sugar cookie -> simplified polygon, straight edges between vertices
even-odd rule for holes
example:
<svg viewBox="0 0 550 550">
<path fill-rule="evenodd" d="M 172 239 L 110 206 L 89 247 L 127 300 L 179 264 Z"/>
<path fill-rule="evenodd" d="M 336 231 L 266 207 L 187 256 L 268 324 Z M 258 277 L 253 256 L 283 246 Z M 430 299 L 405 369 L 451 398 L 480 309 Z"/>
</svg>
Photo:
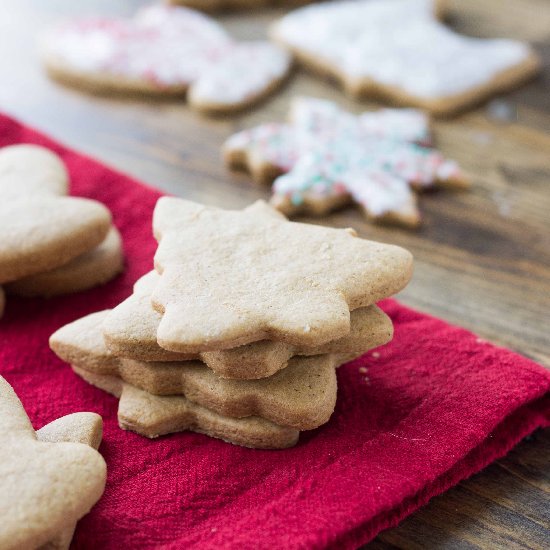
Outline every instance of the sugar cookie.
<svg viewBox="0 0 550 550">
<path fill-rule="evenodd" d="M 335 369 L 343 360 L 336 355 L 319 355 L 307 358 L 295 357 L 290 360 L 287 367 L 271 377 L 258 380 L 227 380 L 219 377 L 199 361 L 171 362 L 160 363 L 137 361 L 110 356 L 103 340 L 101 325 L 108 311 L 103 311 L 89 315 L 61 328 L 50 337 L 50 347 L 63 360 L 78 368 L 94 373 L 115 376 L 128 383 L 155 395 L 183 395 L 191 401 L 224 416 L 237 417 L 259 416 L 277 424 L 303 430 L 313 429 L 327 422 L 334 409 L 337 391 Z"/>
<path fill-rule="evenodd" d="M 111 214 L 104 205 L 89 199 L 61 196 L 67 192 L 68 176 L 62 161 L 49 150 L 37 146 L 17 145 L 0 149 L 0 192 L 7 197 L 0 202 L 0 284 L 53 269 L 70 261 L 100 244 L 108 233 L 111 222 Z"/>
<path fill-rule="evenodd" d="M 0 376 L 0 432 L 3 438 L 2 455 L 0 462 L 0 514 L 2 518 L 2 528 L 0 532 L 0 546 L 4 549 L 36 548 L 51 542 L 59 547 L 58 542 L 66 541 L 68 533 L 72 531 L 77 520 L 87 513 L 103 493 L 106 477 L 106 465 L 100 454 L 90 446 L 74 441 L 69 434 L 75 434 L 75 418 L 59 419 L 55 426 L 46 427 L 36 434 L 19 400 L 10 385 Z M 81 416 L 77 423 L 87 425 L 86 431 L 91 434 L 94 430 L 90 426 L 90 417 L 83 422 Z M 54 436 L 65 433 L 60 442 Z M 94 415 L 92 423 L 98 422 Z"/>
<path fill-rule="evenodd" d="M 99 246 L 75 258 L 68 263 L 49 271 L 43 272 L 20 279 L 7 285 L 6 289 L 9 293 L 24 296 L 53 296 L 78 292 L 103 284 L 112 279 L 123 270 L 124 259 L 120 234 L 116 228 L 112 226 L 107 236 Z"/>
<path fill-rule="evenodd" d="M 271 449 L 291 447 L 296 444 L 300 433 L 292 428 L 282 427 L 259 417 L 249 417 L 238 419 L 221 416 L 201 406 L 194 404 L 182 396 L 171 396 L 163 397 L 155 396 L 123 382 L 115 376 L 102 375 L 73 367 L 74 372 L 91 384 L 119 398 L 118 419 L 120 428 L 130 430 L 150 438 L 186 430 L 197 432 L 235 444 L 247 447 Z"/>
<path fill-rule="evenodd" d="M 213 19 L 187 8 L 155 5 L 139 11 L 133 19 L 90 18 L 66 22 L 50 32 L 44 39 L 45 62 L 47 70 L 52 77 L 70 85 L 75 85 L 93 92 L 133 92 L 143 94 L 183 94 L 187 91 L 191 106 L 206 112 L 225 112 L 248 106 L 273 90 L 284 78 L 289 71 L 291 60 L 286 51 L 268 42 L 236 42 Z"/>
<path fill-rule="evenodd" d="M 151 272 L 137 281 L 132 295 L 112 310 L 103 321 L 103 333 L 108 347 L 115 355 L 142 361 L 181 361 L 199 359 L 220 376 L 224 378 L 243 379 L 256 379 L 272 375 L 285 367 L 289 359 L 295 355 L 344 354 L 350 359 L 360 355 L 391 340 L 393 329 L 390 319 L 376 306 L 357 309 L 350 313 L 351 329 L 348 335 L 315 348 L 294 346 L 281 342 L 264 340 L 231 349 L 191 354 L 184 354 L 165 350 L 158 345 L 156 337 L 161 315 L 151 307 L 151 295 L 159 279 L 159 274 Z"/>
<path fill-rule="evenodd" d="M 223 153 L 227 164 L 232 168 L 248 170 L 257 181 L 263 183 L 274 179 L 272 204 L 287 215 L 305 212 L 321 215 L 352 201 L 359 205 L 369 218 L 381 222 L 391 222 L 413 227 L 419 224 L 420 218 L 415 196 L 411 189 L 421 190 L 439 185 L 462 188 L 467 187 L 469 183 L 455 162 L 446 159 L 432 146 L 428 119 L 424 113 L 410 109 L 384 109 L 355 116 L 339 108 L 335 103 L 312 98 L 299 98 L 292 102 L 289 124 L 266 124 L 240 132 L 230 137 L 223 146 Z"/>
<path fill-rule="evenodd" d="M 539 70 L 540 62 L 533 50 L 526 44 L 514 40 L 473 38 L 457 34 L 436 20 L 433 0 L 350 0 L 341 2 L 326 2 L 301 8 L 284 16 L 271 29 L 272 38 L 292 51 L 305 66 L 335 78 L 351 97 L 380 97 L 399 105 L 419 107 L 438 115 L 452 114 L 496 94 L 516 86 L 531 77 Z"/>
<path fill-rule="evenodd" d="M 157 340 L 161 346 L 172 351 L 188 353 L 226 349 L 264 339 L 273 339 L 299 346 L 315 347 L 350 333 L 350 310 L 368 306 L 398 291 L 406 285 L 412 273 L 412 255 L 402 248 L 361 239 L 351 230 L 343 230 L 289 222 L 260 200 L 242 211 L 228 211 L 174 198 L 162 197 L 157 203 L 153 217 L 154 234 L 159 243 L 155 258 L 155 267 L 162 275 L 152 294 L 151 303 L 163 316 L 158 327 Z"/>
</svg>

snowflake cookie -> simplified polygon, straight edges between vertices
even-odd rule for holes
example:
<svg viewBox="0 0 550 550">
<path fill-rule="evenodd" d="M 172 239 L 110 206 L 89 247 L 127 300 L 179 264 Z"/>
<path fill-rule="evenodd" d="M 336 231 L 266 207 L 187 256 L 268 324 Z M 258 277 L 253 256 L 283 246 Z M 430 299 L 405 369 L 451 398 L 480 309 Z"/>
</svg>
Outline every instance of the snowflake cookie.
<svg viewBox="0 0 550 550">
<path fill-rule="evenodd" d="M 385 109 L 356 116 L 341 109 L 332 102 L 310 98 L 298 98 L 292 103 L 289 124 L 266 124 L 232 135 L 223 146 L 224 156 L 229 167 L 247 169 L 258 182 L 270 182 L 274 179 L 272 203 L 287 215 L 304 212 L 322 215 L 351 201 L 357 203 L 368 217 L 377 221 L 392 222 L 407 226 L 417 226 L 421 220 L 412 189 L 421 190 L 439 185 L 464 188 L 468 183 L 455 162 L 446 159 L 432 146 L 428 118 L 423 112 L 411 109 Z"/>
</svg>

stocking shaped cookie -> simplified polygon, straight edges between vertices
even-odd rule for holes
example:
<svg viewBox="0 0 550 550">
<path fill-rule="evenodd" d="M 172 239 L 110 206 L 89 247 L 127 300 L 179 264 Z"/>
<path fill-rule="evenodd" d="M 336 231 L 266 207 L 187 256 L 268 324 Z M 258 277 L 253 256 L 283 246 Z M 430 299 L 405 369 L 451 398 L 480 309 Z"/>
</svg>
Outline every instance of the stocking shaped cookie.
<svg viewBox="0 0 550 550">
<path fill-rule="evenodd" d="M 162 275 L 152 294 L 151 303 L 163 316 L 157 331 L 159 345 L 169 350 L 190 353 L 231 348 L 263 339 L 279 340 L 294 345 L 314 347 L 350 333 L 350 310 L 368 306 L 402 289 L 411 276 L 412 260 L 410 253 L 401 248 L 360 239 L 351 231 L 293 223 L 261 201 L 241 211 L 228 211 L 167 197 L 158 200 L 153 217 L 154 234 L 159 243 L 154 266 Z"/>
<path fill-rule="evenodd" d="M 233 41 L 217 23 L 203 15 L 186 8 L 153 6 L 139 12 L 130 20 L 98 18 L 78 20 L 65 23 L 45 37 L 44 44 L 46 67 L 52 76 L 64 82 L 86 88 L 92 91 L 109 92 L 117 91 L 153 94 L 178 94 L 188 92 L 189 101 L 196 108 L 205 111 L 229 111 L 246 106 L 267 94 L 284 78 L 290 68 L 290 56 L 283 50 L 267 42 L 240 43 Z"/>
<path fill-rule="evenodd" d="M 512 87 L 534 75 L 539 67 L 539 61 L 528 45 L 512 40 L 491 40 L 467 37 L 455 33 L 437 21 L 434 15 L 437 3 L 431 0 L 348 0 L 341 2 L 327 2 L 299 9 L 285 16 L 273 26 L 271 34 L 275 41 L 286 46 L 307 66 L 331 75 L 354 97 L 372 96 L 385 98 L 397 104 L 421 107 L 440 115 L 456 112 L 491 95 Z"/>
<path fill-rule="evenodd" d="M 292 103 L 289 124 L 267 124 L 238 133 L 228 139 L 224 146 L 224 155 L 229 167 L 248 169 L 257 181 L 264 182 L 274 179 L 272 204 L 288 215 L 303 211 L 321 215 L 351 201 L 358 204 L 369 218 L 413 227 L 421 221 L 412 189 L 424 189 L 439 185 L 464 188 L 468 183 L 455 163 L 446 159 L 432 147 L 428 119 L 422 112 L 409 109 L 385 109 L 356 116 L 342 110 L 332 102 L 309 98 L 299 98 Z"/>
<path fill-rule="evenodd" d="M 0 150 L 0 193 L 7 198 L 0 201 L 0 283 L 8 282 L 58 267 L 99 245 L 107 235 L 112 217 L 106 207 L 95 201 L 81 198 L 61 196 L 67 193 L 67 173 L 59 158 L 44 148 L 28 145 L 6 147 Z"/>
<path fill-rule="evenodd" d="M 5 549 L 36 548 L 62 537 L 64 532 L 73 528 L 76 521 L 88 512 L 102 494 L 105 486 L 106 468 L 104 460 L 96 450 L 86 444 L 71 442 L 58 442 L 61 430 L 66 434 L 62 441 L 73 441 L 75 423 L 64 421 L 46 431 L 38 438 L 20 402 L 10 385 L 0 376 L 0 435 L 2 439 L 0 467 L 0 514 L 2 518 L 2 528 L 0 532 L 0 546 Z"/>
</svg>

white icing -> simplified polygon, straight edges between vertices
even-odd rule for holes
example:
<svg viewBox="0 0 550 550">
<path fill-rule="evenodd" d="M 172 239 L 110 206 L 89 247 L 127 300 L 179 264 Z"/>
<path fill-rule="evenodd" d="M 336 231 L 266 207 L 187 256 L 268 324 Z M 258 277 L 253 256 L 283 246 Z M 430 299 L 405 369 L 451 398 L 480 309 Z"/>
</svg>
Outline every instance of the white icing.
<svg viewBox="0 0 550 550">
<path fill-rule="evenodd" d="M 269 83 L 282 79 L 288 71 L 290 64 L 290 57 L 286 52 L 267 42 L 251 42 L 247 43 L 240 43 L 227 50 L 225 56 L 209 70 L 204 72 L 198 80 L 193 84 L 191 92 L 194 98 L 202 102 L 215 104 L 234 103 L 245 101 L 262 93 Z"/>
<path fill-rule="evenodd" d="M 66 67 L 79 73 L 120 77 L 133 81 L 146 81 L 161 89 L 170 87 L 191 85 L 194 96 L 202 101 L 223 104 L 241 103 L 263 91 L 275 80 L 282 78 L 290 66 L 290 57 L 286 52 L 266 42 L 239 43 L 232 40 L 222 27 L 208 17 L 187 8 L 160 6 L 152 6 L 141 11 L 131 20 L 93 18 L 68 22 L 49 34 L 47 42 L 47 54 Z"/>
<path fill-rule="evenodd" d="M 343 194 L 349 194 L 371 214 L 377 217 L 389 212 L 410 213 L 414 208 L 414 199 L 409 184 L 427 187 L 433 185 L 435 181 L 461 177 L 458 167 L 454 162 L 444 159 L 440 153 L 428 146 L 430 139 L 428 119 L 422 112 L 410 109 L 385 109 L 355 116 L 340 109 L 332 102 L 302 97 L 294 102 L 291 111 L 291 124 L 265 124 L 230 137 L 225 146 L 227 150 L 248 151 L 253 158 L 274 165 L 286 173 L 274 181 L 274 194 L 288 198 L 296 207 L 314 197 L 321 200 L 337 198 Z"/>
<path fill-rule="evenodd" d="M 433 0 L 353 0 L 308 6 L 297 10 L 282 18 L 274 27 L 275 38 L 290 46 L 326 62 L 350 79 L 365 78 L 395 88 L 399 88 L 414 96 L 430 99 L 454 95 L 482 85 L 499 73 L 525 60 L 530 51 L 527 45 L 513 40 L 492 40 L 472 38 L 456 34 L 433 18 Z"/>
</svg>

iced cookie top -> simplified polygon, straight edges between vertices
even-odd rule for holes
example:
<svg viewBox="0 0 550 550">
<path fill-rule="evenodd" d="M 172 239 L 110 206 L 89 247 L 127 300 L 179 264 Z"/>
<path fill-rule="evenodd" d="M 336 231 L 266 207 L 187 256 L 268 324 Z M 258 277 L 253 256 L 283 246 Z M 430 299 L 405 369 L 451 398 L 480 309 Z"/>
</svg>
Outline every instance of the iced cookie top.
<svg viewBox="0 0 550 550">
<path fill-rule="evenodd" d="M 329 63 L 347 79 L 369 79 L 415 96 L 430 99 L 454 95 L 484 85 L 499 73 L 527 59 L 531 53 L 528 45 L 512 40 L 496 39 L 492 40 L 467 37 L 453 32 L 435 19 L 433 0 L 350 0 L 345 2 L 317 4 L 299 9 L 282 18 L 273 28 L 273 36 L 284 44 Z"/>
<path fill-rule="evenodd" d="M 65 22 L 45 37 L 46 59 L 82 78 L 116 79 L 119 86 L 121 79 L 128 84 L 146 82 L 150 88 L 161 90 L 180 89 L 193 86 L 193 99 L 201 103 L 228 104 L 244 102 L 263 92 L 275 80 L 282 79 L 290 65 L 290 56 L 275 45 L 264 42 L 239 43 L 233 40 L 220 25 L 206 16 L 187 8 L 163 6 L 153 6 L 140 11 L 131 19 L 86 18 Z"/>
</svg>

